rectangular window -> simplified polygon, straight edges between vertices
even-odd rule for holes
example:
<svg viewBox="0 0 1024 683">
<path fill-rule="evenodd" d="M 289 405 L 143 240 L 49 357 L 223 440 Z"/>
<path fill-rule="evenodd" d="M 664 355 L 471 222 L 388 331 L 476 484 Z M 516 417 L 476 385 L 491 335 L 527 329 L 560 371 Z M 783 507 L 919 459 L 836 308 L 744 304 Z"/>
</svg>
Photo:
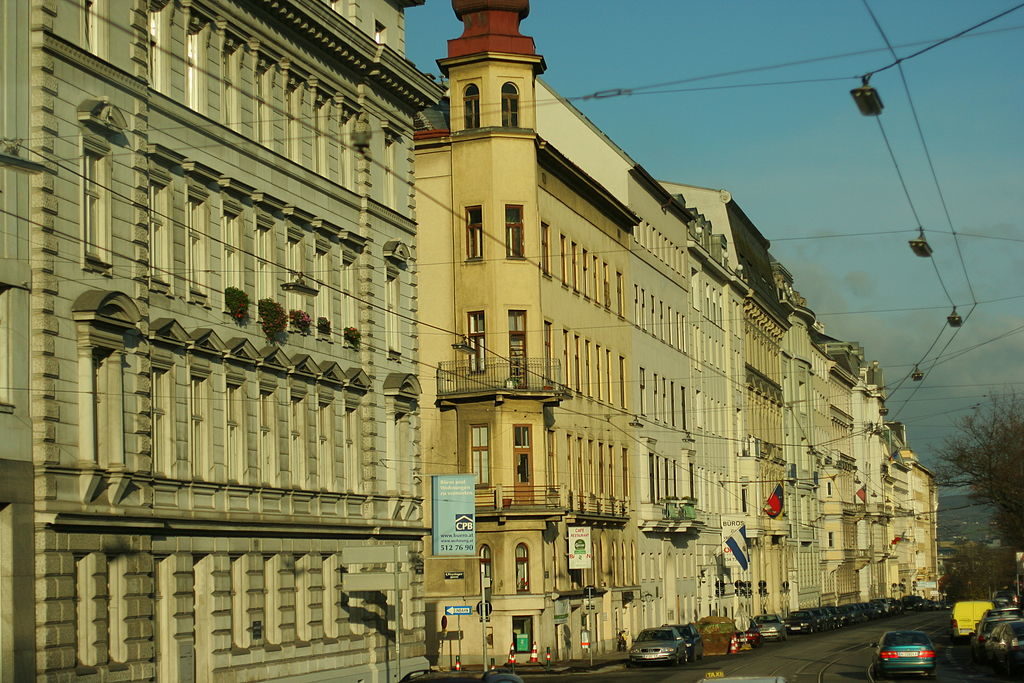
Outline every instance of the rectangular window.
<svg viewBox="0 0 1024 683">
<path fill-rule="evenodd" d="M 203 113 L 205 108 L 205 91 L 206 81 L 205 76 L 206 70 L 204 60 L 205 54 L 205 32 L 202 27 L 194 31 L 190 30 L 186 37 L 185 71 L 187 106 L 198 112 Z"/>
<path fill-rule="evenodd" d="M 242 261 L 242 231 L 241 227 L 242 221 L 239 214 L 225 209 L 222 215 L 223 263 L 222 278 L 225 286 L 233 286 L 237 288 L 244 288 L 244 267 Z"/>
<path fill-rule="evenodd" d="M 649 498 L 648 502 L 657 504 L 659 499 L 658 490 L 658 458 L 653 452 L 648 452 L 648 470 L 647 474 L 648 482 L 648 492 Z"/>
<path fill-rule="evenodd" d="M 646 373 L 645 368 L 641 367 L 639 369 L 639 411 L 640 415 L 646 415 L 647 407 L 646 384 Z"/>
<path fill-rule="evenodd" d="M 211 239 L 208 233 L 209 215 L 209 207 L 204 198 L 190 195 L 188 202 L 187 214 L 186 249 L 186 274 L 189 291 L 196 295 L 205 296 L 207 288 L 209 268 L 208 261 L 208 245 Z"/>
<path fill-rule="evenodd" d="M 99 0 L 82 0 L 81 30 L 82 44 L 87 50 L 101 57 L 101 41 L 100 37 L 102 28 L 101 24 L 103 20 L 99 15 Z"/>
<path fill-rule="evenodd" d="M 399 313 L 401 290 L 401 283 L 397 271 L 387 273 L 385 292 L 385 334 L 387 341 L 389 353 L 393 355 L 401 353 L 401 318 Z"/>
<path fill-rule="evenodd" d="M 337 472 L 335 456 L 335 412 L 334 403 L 328 400 L 318 403 L 316 417 L 316 480 L 311 487 L 336 491 L 336 484 Z"/>
<path fill-rule="evenodd" d="M 532 444 L 531 425 L 513 425 L 513 456 L 516 469 L 515 478 L 516 483 L 527 484 L 531 482 L 532 466 L 531 462 Z"/>
<path fill-rule="evenodd" d="M 163 10 L 151 9 L 149 15 L 149 43 L 148 60 L 150 86 L 156 90 L 163 92 L 166 87 L 166 77 L 165 73 L 167 61 L 166 29 L 163 16 Z"/>
<path fill-rule="evenodd" d="M 190 425 L 189 442 L 189 457 L 193 475 L 196 479 L 210 481 L 212 472 L 208 461 L 209 451 L 209 417 L 207 413 L 209 409 L 208 386 L 207 378 L 194 376 L 190 379 L 188 400 Z"/>
<path fill-rule="evenodd" d="M 110 178 L 109 157 L 95 150 L 86 148 L 83 153 L 81 210 L 82 218 L 82 236 L 86 257 L 106 263 L 111 261 L 109 238 L 109 194 Z"/>
<path fill-rule="evenodd" d="M 527 350 L 526 343 L 526 312 L 521 310 L 509 310 L 508 315 L 509 353 L 510 367 L 510 377 L 519 380 L 525 379 Z"/>
<path fill-rule="evenodd" d="M 602 373 L 602 350 L 600 345 L 595 345 L 595 353 L 594 394 L 598 400 L 603 400 L 604 390 L 603 392 Z"/>
<path fill-rule="evenodd" d="M 268 217 L 261 215 L 258 219 L 254 239 L 254 259 L 256 300 L 273 296 L 273 270 L 275 259 L 273 224 Z"/>
<path fill-rule="evenodd" d="M 245 481 L 246 469 L 246 409 L 247 403 L 244 396 L 244 390 L 241 385 L 228 383 L 227 388 L 226 408 L 223 412 L 225 420 L 225 458 L 227 466 L 227 477 L 229 482 L 239 483 Z"/>
<path fill-rule="evenodd" d="M 261 470 L 261 482 L 274 487 L 278 482 L 277 414 L 276 391 L 271 388 L 261 388 L 259 400 L 259 439 L 258 443 L 259 455 L 259 466 Z"/>
<path fill-rule="evenodd" d="M 584 345 L 584 365 L 585 369 L 584 376 L 584 393 L 589 396 L 593 395 L 592 368 L 591 343 L 590 340 L 585 340 Z"/>
<path fill-rule="evenodd" d="M 176 476 L 174 469 L 176 459 L 174 429 L 175 382 L 172 369 L 154 367 L 152 386 L 152 457 L 154 473 L 169 477 Z"/>
<path fill-rule="evenodd" d="M 606 309 L 610 309 L 612 304 L 611 296 L 610 275 L 610 269 L 608 264 L 606 261 L 603 265 L 603 304 Z"/>
<path fill-rule="evenodd" d="M 573 387 L 576 391 L 581 391 L 581 368 L 580 345 L 580 338 L 578 335 L 574 335 L 574 339 L 573 378 L 574 382 Z"/>
<path fill-rule="evenodd" d="M 483 238 L 482 215 L 482 207 L 478 206 L 466 207 L 466 246 L 468 259 L 483 259 Z"/>
<path fill-rule="evenodd" d="M 627 380 L 626 371 L 626 360 L 623 356 L 619 356 L 619 383 L 620 393 L 619 397 L 620 401 L 620 406 L 625 409 L 628 409 L 627 402 L 627 397 L 626 384 Z"/>
<path fill-rule="evenodd" d="M 578 253 L 578 247 L 576 243 L 572 241 L 571 246 L 571 283 L 574 291 L 579 291 Z"/>
<path fill-rule="evenodd" d="M 568 282 L 567 255 L 567 248 L 566 250 L 567 241 L 565 235 L 560 235 L 559 254 L 558 253 L 560 264 L 560 275 L 562 284 L 567 286 Z"/>
<path fill-rule="evenodd" d="M 506 257 L 511 258 L 525 258 L 523 215 L 523 207 L 516 205 L 507 205 L 505 208 L 505 229 Z"/>
<path fill-rule="evenodd" d="M 490 482 L 489 428 L 487 425 L 472 425 L 470 429 L 471 431 L 471 454 L 473 471 L 478 477 L 478 484 L 485 484 Z"/>
<path fill-rule="evenodd" d="M 553 358 L 553 324 L 549 321 L 544 321 L 543 341 L 544 345 L 545 371 L 547 377 L 553 379 L 552 373 L 551 362 Z"/>
<path fill-rule="evenodd" d="M 585 298 L 590 298 L 589 262 L 588 257 L 588 250 L 584 248 L 581 250 L 582 282 L 582 293 Z"/>
<path fill-rule="evenodd" d="M 550 228 L 548 224 L 542 222 L 541 227 L 541 268 L 544 275 L 551 275 L 550 250 Z"/>
<path fill-rule="evenodd" d="M 616 313 L 622 318 L 624 311 L 624 278 L 622 273 L 617 271 L 616 274 Z"/>
<path fill-rule="evenodd" d="M 173 232 L 173 225 L 170 217 L 171 213 L 171 189 L 167 184 L 151 183 L 149 194 L 150 209 L 149 214 L 149 251 L 150 273 L 151 280 L 166 285 L 171 283 L 171 236 Z"/>
<path fill-rule="evenodd" d="M 467 339 L 473 353 L 470 359 L 470 372 L 483 372 L 486 367 L 486 344 L 485 315 L 483 311 L 476 311 L 468 313 Z"/>
</svg>

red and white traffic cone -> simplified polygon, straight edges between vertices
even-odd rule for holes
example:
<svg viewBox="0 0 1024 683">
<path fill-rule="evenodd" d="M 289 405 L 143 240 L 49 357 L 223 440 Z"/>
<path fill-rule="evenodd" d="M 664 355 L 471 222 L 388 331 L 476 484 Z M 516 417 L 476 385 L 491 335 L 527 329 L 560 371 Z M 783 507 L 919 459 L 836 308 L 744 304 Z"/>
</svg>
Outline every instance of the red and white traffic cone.
<svg viewBox="0 0 1024 683">
<path fill-rule="evenodd" d="M 739 649 L 739 642 L 737 637 L 734 633 L 731 637 L 728 654 L 734 654 L 738 653 Z"/>
<path fill-rule="evenodd" d="M 509 654 L 508 657 L 507 664 L 514 667 L 516 663 L 516 659 L 515 646 L 514 641 L 510 646 Z"/>
<path fill-rule="evenodd" d="M 454 670 L 458 672 L 462 671 L 462 667 L 460 659 L 460 656 L 457 655 L 455 661 L 455 665 Z"/>
<path fill-rule="evenodd" d="M 540 663 L 539 662 L 537 642 L 534 640 L 529 661 L 529 663 L 534 664 Z"/>
</svg>

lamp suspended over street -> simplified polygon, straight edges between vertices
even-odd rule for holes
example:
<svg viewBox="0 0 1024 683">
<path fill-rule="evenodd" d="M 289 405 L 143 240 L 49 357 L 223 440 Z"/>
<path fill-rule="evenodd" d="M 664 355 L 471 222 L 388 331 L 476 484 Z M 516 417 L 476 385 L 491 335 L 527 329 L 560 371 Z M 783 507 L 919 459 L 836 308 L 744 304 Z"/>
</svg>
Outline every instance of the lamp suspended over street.
<svg viewBox="0 0 1024 683">
<path fill-rule="evenodd" d="M 919 227 L 919 234 L 917 238 L 909 240 L 909 244 L 914 254 L 920 257 L 926 258 L 931 256 L 933 251 L 924 234 L 923 227 Z"/>
<path fill-rule="evenodd" d="M 962 317 L 958 314 L 955 305 L 951 314 L 947 317 L 947 321 L 950 327 L 961 327 L 963 323 Z"/>
<path fill-rule="evenodd" d="M 850 92 L 862 115 L 869 116 L 879 116 L 882 112 L 884 106 L 876 89 L 869 85 L 869 82 L 871 74 L 867 74 L 862 77 L 862 85 L 851 90 Z"/>
</svg>

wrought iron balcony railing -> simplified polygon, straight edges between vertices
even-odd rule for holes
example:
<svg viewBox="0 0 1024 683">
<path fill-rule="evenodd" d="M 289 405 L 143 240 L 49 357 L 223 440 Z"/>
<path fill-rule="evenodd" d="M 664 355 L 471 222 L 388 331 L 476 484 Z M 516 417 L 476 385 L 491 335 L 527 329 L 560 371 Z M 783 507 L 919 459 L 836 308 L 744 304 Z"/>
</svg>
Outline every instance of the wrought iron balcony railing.
<svg viewBox="0 0 1024 683">
<path fill-rule="evenodd" d="M 454 361 L 441 361 L 437 371 L 437 392 L 439 397 L 461 394 L 474 394 L 495 392 L 556 393 L 565 391 L 560 382 L 559 360 L 540 358 L 503 359 L 471 357 Z"/>
</svg>

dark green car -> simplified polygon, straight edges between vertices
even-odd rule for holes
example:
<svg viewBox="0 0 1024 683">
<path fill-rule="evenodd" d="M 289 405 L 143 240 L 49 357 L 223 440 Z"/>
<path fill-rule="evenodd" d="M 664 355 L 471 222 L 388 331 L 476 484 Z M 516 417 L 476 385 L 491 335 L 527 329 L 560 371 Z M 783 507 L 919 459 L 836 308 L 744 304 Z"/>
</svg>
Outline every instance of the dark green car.
<svg viewBox="0 0 1024 683">
<path fill-rule="evenodd" d="M 936 667 L 936 648 L 926 633 L 915 630 L 887 631 L 878 642 L 870 645 L 876 649 L 872 670 L 872 674 L 875 679 L 884 678 L 890 675 L 914 673 L 934 677 Z"/>
</svg>

